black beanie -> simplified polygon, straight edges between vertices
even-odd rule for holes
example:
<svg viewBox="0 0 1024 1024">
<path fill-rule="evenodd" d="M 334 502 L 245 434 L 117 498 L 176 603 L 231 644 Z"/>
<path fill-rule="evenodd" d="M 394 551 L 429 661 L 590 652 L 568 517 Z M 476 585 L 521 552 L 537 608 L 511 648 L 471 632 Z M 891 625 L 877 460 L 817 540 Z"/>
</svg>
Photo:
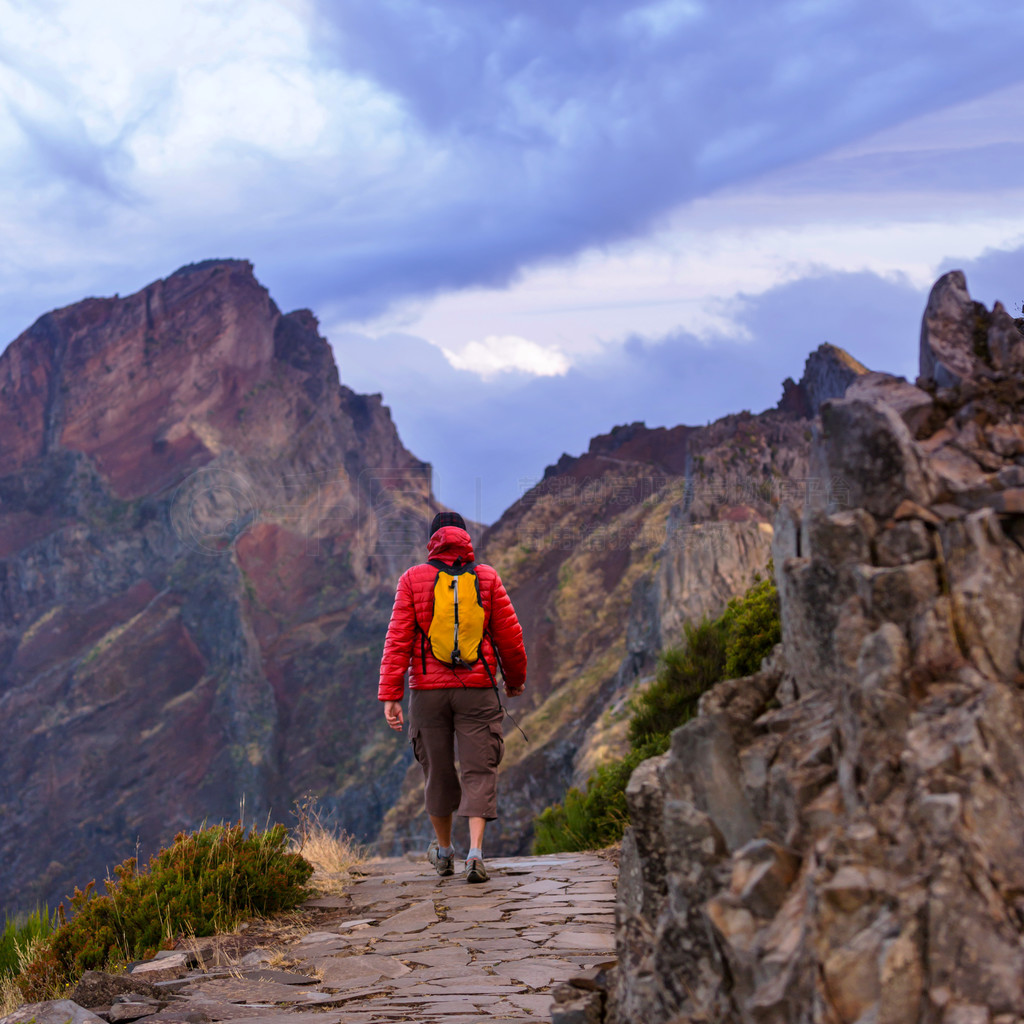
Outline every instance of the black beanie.
<svg viewBox="0 0 1024 1024">
<path fill-rule="evenodd" d="M 433 536 L 436 531 L 445 526 L 453 526 L 465 530 L 466 526 L 464 519 L 458 513 L 452 512 L 439 512 L 434 518 L 430 526 L 429 536 Z"/>
</svg>

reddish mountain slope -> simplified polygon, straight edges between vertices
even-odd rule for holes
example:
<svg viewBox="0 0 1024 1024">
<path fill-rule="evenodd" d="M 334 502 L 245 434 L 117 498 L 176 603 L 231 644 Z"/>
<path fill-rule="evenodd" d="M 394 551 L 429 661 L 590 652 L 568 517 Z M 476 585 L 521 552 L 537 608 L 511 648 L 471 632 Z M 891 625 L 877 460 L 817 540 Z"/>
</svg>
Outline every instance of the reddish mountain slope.
<svg viewBox="0 0 1024 1024">
<path fill-rule="evenodd" d="M 308 311 L 282 315 L 245 262 L 215 261 L 190 266 L 128 298 L 93 299 L 46 314 L 0 356 L 0 808 L 0 904 L 11 908 L 59 898 L 135 850 L 137 838 L 145 850 L 182 828 L 237 815 L 244 796 L 247 812 L 287 820 L 292 800 L 309 789 L 326 796 L 347 826 L 369 836 L 394 797 L 407 754 L 385 740 L 375 697 L 376 662 L 398 570 L 419 553 L 432 503 L 428 467 L 405 451 L 379 396 L 357 395 L 340 384 L 329 348 Z"/>
</svg>

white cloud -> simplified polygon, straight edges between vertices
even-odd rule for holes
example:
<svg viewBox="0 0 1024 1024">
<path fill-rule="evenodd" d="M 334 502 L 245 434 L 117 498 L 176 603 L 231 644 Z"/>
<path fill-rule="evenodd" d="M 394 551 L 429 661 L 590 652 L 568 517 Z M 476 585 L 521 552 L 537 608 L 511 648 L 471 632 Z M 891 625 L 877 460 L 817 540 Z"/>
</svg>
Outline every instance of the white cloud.
<svg viewBox="0 0 1024 1024">
<path fill-rule="evenodd" d="M 487 379 L 504 372 L 516 371 L 539 377 L 561 376 L 568 372 L 570 365 L 565 356 L 556 349 L 546 348 L 528 339 L 512 335 L 490 335 L 481 340 L 471 341 L 458 352 L 442 347 L 443 353 L 453 367 L 474 372 Z"/>
</svg>

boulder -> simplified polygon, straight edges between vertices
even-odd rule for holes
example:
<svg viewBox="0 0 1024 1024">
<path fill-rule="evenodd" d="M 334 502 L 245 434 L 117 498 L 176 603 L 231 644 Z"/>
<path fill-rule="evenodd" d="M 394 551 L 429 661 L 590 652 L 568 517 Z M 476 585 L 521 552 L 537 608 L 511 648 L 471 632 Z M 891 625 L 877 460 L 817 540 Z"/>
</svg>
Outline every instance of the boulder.
<svg viewBox="0 0 1024 1024">
<path fill-rule="evenodd" d="M 898 413 L 888 405 L 856 398 L 827 402 L 822 410 L 822 452 L 829 474 L 845 485 L 848 503 L 876 516 L 889 517 L 904 500 L 926 505 L 933 499 L 935 490 L 932 476 L 915 447 L 910 431 Z"/>
<path fill-rule="evenodd" d="M 923 390 L 908 382 L 904 378 L 878 372 L 867 372 L 855 379 L 844 394 L 846 398 L 886 404 L 895 410 L 903 420 L 914 437 L 927 436 L 940 425 L 942 413 L 938 411 L 933 397 Z"/>
<path fill-rule="evenodd" d="M 149 980 L 127 974 L 115 974 L 87 969 L 69 993 L 70 998 L 79 1005 L 90 1008 L 110 1006 L 119 996 L 126 994 L 136 994 L 156 998 L 161 995 L 161 991 Z"/>
<path fill-rule="evenodd" d="M 1021 374 L 1024 370 L 1024 336 L 1017 321 L 1007 313 L 1001 303 L 996 302 L 992 312 L 986 341 L 991 363 L 995 370 L 1009 376 Z"/>
</svg>

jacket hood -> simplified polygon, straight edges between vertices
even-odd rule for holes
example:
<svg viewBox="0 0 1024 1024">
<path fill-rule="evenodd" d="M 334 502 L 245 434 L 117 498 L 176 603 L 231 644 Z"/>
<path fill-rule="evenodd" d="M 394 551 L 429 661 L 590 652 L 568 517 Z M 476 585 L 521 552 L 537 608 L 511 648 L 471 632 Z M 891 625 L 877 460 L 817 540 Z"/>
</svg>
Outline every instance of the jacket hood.
<svg viewBox="0 0 1024 1024">
<path fill-rule="evenodd" d="M 457 560 L 464 562 L 470 562 L 475 560 L 471 538 L 467 531 L 453 526 L 445 526 L 436 531 L 431 537 L 428 543 L 427 553 L 429 559 L 439 559 L 452 565 Z"/>
</svg>

